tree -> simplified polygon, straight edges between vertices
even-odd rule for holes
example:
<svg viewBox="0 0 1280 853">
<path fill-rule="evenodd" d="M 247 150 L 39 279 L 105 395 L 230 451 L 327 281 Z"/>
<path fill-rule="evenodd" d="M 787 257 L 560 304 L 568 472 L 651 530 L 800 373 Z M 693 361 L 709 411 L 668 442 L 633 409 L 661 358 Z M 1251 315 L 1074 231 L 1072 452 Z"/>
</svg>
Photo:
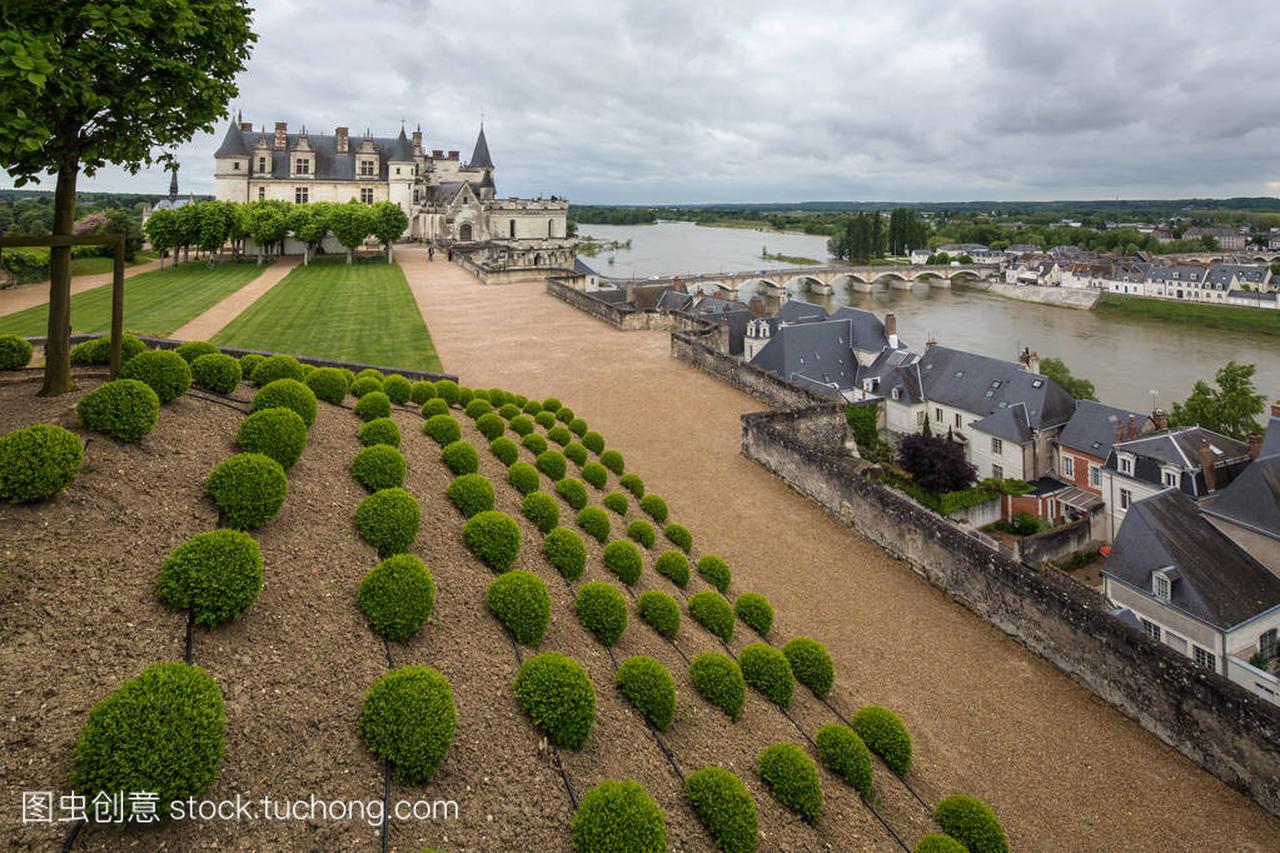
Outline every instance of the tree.
<svg viewBox="0 0 1280 853">
<path fill-rule="evenodd" d="M 1040 361 L 1040 373 L 1052 380 L 1074 398 L 1078 400 L 1097 400 L 1094 384 L 1086 379 L 1074 377 L 1067 365 L 1060 359 L 1053 357 L 1046 357 Z"/>
<path fill-rule="evenodd" d="M 198 244 L 199 248 L 207 253 L 209 266 L 214 265 L 214 251 L 220 252 L 227 239 L 228 227 L 226 216 L 222 203 L 217 201 L 206 201 L 194 205 L 199 228 Z"/>
<path fill-rule="evenodd" d="M 266 200 L 249 203 L 246 218 L 247 231 L 257 247 L 257 261 L 260 266 L 265 252 L 269 255 L 270 247 L 280 242 L 287 236 L 289 223 L 288 203 L 276 200 Z"/>
<path fill-rule="evenodd" d="M 1263 412 L 1265 396 L 1257 393 L 1253 380 L 1257 365 L 1230 361 L 1215 373 L 1216 390 L 1202 380 L 1196 382 L 1189 397 L 1181 403 L 1174 403 L 1168 419 L 1171 426 L 1198 426 L 1241 440 L 1246 440 L 1250 433 L 1262 431 L 1257 416 Z"/>
<path fill-rule="evenodd" d="M 310 257 L 317 249 L 328 232 L 329 226 L 329 215 L 333 204 L 326 202 L 317 202 L 306 205 L 298 205 L 291 211 L 289 227 L 295 238 L 304 244 L 304 265 L 309 264 Z"/>
<path fill-rule="evenodd" d="M 336 205 L 331 209 L 329 227 L 335 237 L 347 250 L 347 265 L 352 263 L 354 251 L 370 233 L 371 229 L 370 207 L 353 200 L 344 204 Z"/>
<path fill-rule="evenodd" d="M 383 201 L 374 205 L 371 209 L 370 233 L 383 244 L 386 252 L 388 264 L 392 262 L 392 244 L 399 240 L 409 225 L 408 217 L 398 204 L 390 201 Z"/>
<path fill-rule="evenodd" d="M 906 436 L 899 443 L 897 464 L 909 473 L 918 485 L 937 494 L 965 489 L 976 481 L 976 471 L 966 460 L 963 446 L 948 439 L 920 433 Z"/>
<path fill-rule="evenodd" d="M 70 235 L 75 212 L 77 178 L 81 170 L 89 176 L 110 162 L 133 172 L 155 161 L 157 150 L 189 140 L 196 131 L 210 131 L 238 90 L 233 79 L 244 67 L 256 37 L 250 29 L 250 8 L 246 0 L 103 0 L 91 3 L 5 3 L 0 31 L 0 164 L 20 187 L 48 173 L 56 173 L 53 234 Z M 52 248 L 44 395 L 62 394 L 74 388 L 70 373 L 70 246 Z"/>
<path fill-rule="evenodd" d="M 173 210 L 166 208 L 155 211 L 149 216 L 145 224 L 145 230 L 153 250 L 161 254 L 161 265 L 163 268 L 163 258 L 164 252 L 176 246 L 177 232 L 177 216 Z"/>
<path fill-rule="evenodd" d="M 108 233 L 121 233 L 124 237 L 124 253 L 126 261 L 133 261 L 142 244 L 142 231 L 138 220 L 126 210 L 121 208 L 111 208 L 106 211 L 106 222 L 104 230 Z"/>
<path fill-rule="evenodd" d="M 183 251 L 183 261 L 189 261 L 190 246 L 199 243 L 200 229 L 200 221 L 198 207 L 194 204 L 189 203 L 176 210 L 175 248 L 180 246 Z M 175 249 L 175 263 L 176 261 L 176 248 Z"/>
</svg>

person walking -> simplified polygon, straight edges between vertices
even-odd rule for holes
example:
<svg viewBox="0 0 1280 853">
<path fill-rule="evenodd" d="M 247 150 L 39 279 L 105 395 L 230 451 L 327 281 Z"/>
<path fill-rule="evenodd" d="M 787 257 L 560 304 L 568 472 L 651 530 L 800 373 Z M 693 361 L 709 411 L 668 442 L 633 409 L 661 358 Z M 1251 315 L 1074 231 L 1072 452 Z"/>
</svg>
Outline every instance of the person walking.
<svg viewBox="0 0 1280 853">
<path fill-rule="evenodd" d="M 433 261 L 434 255 L 434 247 L 429 245 L 428 252 L 428 258 L 429 262 Z"/>
</svg>

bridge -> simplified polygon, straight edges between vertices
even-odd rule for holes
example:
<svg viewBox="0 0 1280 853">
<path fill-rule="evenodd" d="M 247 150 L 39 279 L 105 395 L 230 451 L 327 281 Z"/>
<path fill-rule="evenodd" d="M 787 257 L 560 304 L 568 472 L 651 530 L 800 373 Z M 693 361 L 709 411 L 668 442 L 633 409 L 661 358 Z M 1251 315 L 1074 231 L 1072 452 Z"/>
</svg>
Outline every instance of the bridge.
<svg viewBox="0 0 1280 853">
<path fill-rule="evenodd" d="M 901 265 L 857 266 L 829 265 L 716 274 L 712 273 L 657 278 L 646 280 L 615 280 L 617 286 L 672 284 L 678 279 L 692 293 L 717 294 L 776 295 L 785 291 L 830 294 L 839 287 L 861 292 L 871 292 L 878 284 L 897 289 L 910 289 L 915 283 L 926 283 L 933 287 L 950 287 L 954 282 L 979 281 L 1002 277 L 997 267 L 970 264 L 957 266 L 943 265 Z"/>
</svg>

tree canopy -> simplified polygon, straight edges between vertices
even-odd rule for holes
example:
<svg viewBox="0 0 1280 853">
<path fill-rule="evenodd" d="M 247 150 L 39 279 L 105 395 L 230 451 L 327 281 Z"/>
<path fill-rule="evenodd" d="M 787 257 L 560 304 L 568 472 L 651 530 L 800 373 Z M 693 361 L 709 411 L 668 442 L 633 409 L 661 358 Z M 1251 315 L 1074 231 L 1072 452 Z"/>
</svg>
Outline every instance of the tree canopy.
<svg viewBox="0 0 1280 853">
<path fill-rule="evenodd" d="M 329 226 L 334 236 L 347 250 L 347 262 L 351 264 L 354 251 L 370 233 L 372 224 L 369 206 L 353 200 L 343 204 L 334 205 L 330 211 Z"/>
<path fill-rule="evenodd" d="M 1246 440 L 1250 433 L 1263 431 L 1257 417 L 1263 412 L 1265 396 L 1256 392 L 1253 377 L 1257 366 L 1230 361 L 1215 372 L 1216 389 L 1201 379 L 1196 382 L 1191 393 L 1185 401 L 1173 404 L 1169 417 L 1170 426 L 1198 426 L 1241 440 Z"/>
<path fill-rule="evenodd" d="M 1040 372 L 1047 377 L 1055 382 L 1074 398 L 1078 400 L 1097 400 L 1095 387 L 1093 383 L 1086 379 L 1075 377 L 1067 366 L 1062 360 L 1055 357 L 1045 357 L 1040 362 Z"/>
<path fill-rule="evenodd" d="M 961 490 L 973 484 L 976 478 L 976 471 L 966 460 L 963 446 L 946 438 L 921 433 L 905 436 L 899 444 L 898 465 L 909 473 L 918 485 L 932 492 L 943 493 Z"/>
</svg>

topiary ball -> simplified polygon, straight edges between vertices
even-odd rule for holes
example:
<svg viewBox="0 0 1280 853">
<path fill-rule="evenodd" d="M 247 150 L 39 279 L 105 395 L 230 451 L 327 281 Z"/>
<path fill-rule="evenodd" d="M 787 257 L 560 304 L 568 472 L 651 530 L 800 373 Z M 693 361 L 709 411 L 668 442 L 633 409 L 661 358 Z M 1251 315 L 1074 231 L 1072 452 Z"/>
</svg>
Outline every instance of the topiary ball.
<svg viewBox="0 0 1280 853">
<path fill-rule="evenodd" d="M 212 343 L 205 341 L 191 341 L 178 346 L 174 352 L 191 366 L 198 358 L 212 354 L 220 354 L 221 350 Z"/>
<path fill-rule="evenodd" d="M 576 520 L 577 525 L 602 544 L 607 540 L 610 532 L 610 522 L 608 516 L 604 510 L 598 507 L 586 507 L 578 513 Z"/>
<path fill-rule="evenodd" d="M 444 400 L 447 404 L 451 406 L 455 404 L 458 398 L 459 386 L 454 380 L 443 379 L 435 382 L 435 396 Z"/>
<path fill-rule="evenodd" d="M 616 576 L 628 586 L 633 586 L 639 579 L 643 569 L 643 558 L 639 550 L 632 542 L 624 540 L 616 540 L 606 545 L 603 554 L 603 559 L 606 569 Z"/>
<path fill-rule="evenodd" d="M 795 680 L 788 661 L 784 654 L 766 643 L 751 643 L 744 647 L 739 654 L 739 665 L 746 683 L 759 691 L 773 703 L 783 708 L 789 708 L 794 692 Z"/>
<path fill-rule="evenodd" d="M 203 669 L 181 662 L 149 664 L 137 677 L 123 681 L 114 692 L 93 706 L 75 744 L 68 786 L 90 801 L 102 793 L 113 797 L 119 792 L 150 792 L 162 804 L 197 796 L 208 790 L 216 775 L 224 749 L 225 712 L 222 695 L 216 683 Z M 142 809 L 140 799 L 126 798 L 120 820 L 157 814 L 167 816 L 167 807 Z"/>
<path fill-rule="evenodd" d="M 382 384 L 381 380 L 373 376 L 363 375 L 365 376 L 357 376 L 349 385 L 349 393 L 358 399 L 361 399 L 371 393 L 380 392 L 382 388 Z"/>
<path fill-rule="evenodd" d="M 411 637 L 425 626 L 433 612 L 436 595 L 434 580 L 427 566 L 415 555 L 400 553 L 383 560 L 365 575 L 358 588 L 357 603 L 374 633 L 389 640 L 398 641 Z"/>
<path fill-rule="evenodd" d="M 783 651 L 787 658 L 798 681 L 808 687 L 819 698 L 825 697 L 832 687 L 834 678 L 834 670 L 832 658 L 823 645 L 807 637 L 795 637 L 784 646 Z"/>
<path fill-rule="evenodd" d="M 341 405 L 348 393 L 350 384 L 345 373 L 337 368 L 320 367 L 310 372 L 305 379 L 305 383 L 319 399 L 334 405 Z"/>
<path fill-rule="evenodd" d="M 279 379 L 271 382 L 262 387 L 254 397 L 252 405 L 253 411 L 279 407 L 290 408 L 301 417 L 308 428 L 314 423 L 317 413 L 317 403 L 315 393 L 302 382 L 291 379 Z"/>
<path fill-rule="evenodd" d="M 547 450 L 538 455 L 535 463 L 538 470 L 545 474 L 553 481 L 559 481 L 565 478 L 567 467 L 565 458 L 559 451 Z"/>
<path fill-rule="evenodd" d="M 741 715 L 745 699 L 746 685 L 737 662 L 727 655 L 713 652 L 705 652 L 695 657 L 689 667 L 690 680 L 701 696 L 723 712 L 732 720 L 737 720 Z"/>
<path fill-rule="evenodd" d="M 248 353 L 239 357 L 243 378 L 252 381 L 252 376 L 254 371 L 262 362 L 266 360 L 266 356 L 256 353 Z"/>
<path fill-rule="evenodd" d="M 603 582 L 593 582 L 582 585 L 575 600 L 575 610 L 580 623 L 594 634 L 598 640 L 607 646 L 612 646 L 622 634 L 627 624 L 628 612 L 626 601 L 620 592 L 610 584 Z"/>
<path fill-rule="evenodd" d="M 363 539 L 377 550 L 380 557 L 385 558 L 408 550 L 415 540 L 421 521 L 421 512 L 417 501 L 412 494 L 402 488 L 394 487 L 375 492 L 364 499 L 356 510 L 356 525 Z"/>
<path fill-rule="evenodd" d="M 641 594 L 636 603 L 636 610 L 641 619 L 651 626 L 663 637 L 670 640 L 677 636 L 680 620 L 680 610 L 673 597 L 666 593 L 656 590 L 651 590 Z"/>
<path fill-rule="evenodd" d="M 633 656 L 624 660 L 617 670 L 615 680 L 622 693 L 652 726 L 660 731 L 665 731 L 673 721 L 676 704 L 676 693 L 674 681 L 664 666 L 653 658 L 645 656 Z"/>
<path fill-rule="evenodd" d="M 232 456 L 217 465 L 205 481 L 205 493 L 211 497 L 222 513 L 228 526 L 241 530 L 257 528 L 274 518 L 285 500 L 288 484 L 284 469 L 275 459 L 260 453 L 241 453 Z"/>
<path fill-rule="evenodd" d="M 0 370 L 12 370 L 26 366 L 34 355 L 34 348 L 25 338 L 12 334 L 0 335 Z"/>
<path fill-rule="evenodd" d="M 572 820 L 571 826 L 575 853 L 663 853 L 668 849 L 664 815 L 655 802 L 637 782 L 630 780 L 622 781 L 606 780 L 592 788 L 585 794 Z"/>
<path fill-rule="evenodd" d="M 390 418 L 377 418 L 362 425 L 358 432 L 358 439 L 363 447 L 382 445 L 398 448 L 401 440 L 401 436 L 399 428 L 395 421 Z"/>
<path fill-rule="evenodd" d="M 554 413 L 545 410 L 538 413 L 534 416 L 535 423 L 545 429 L 549 429 L 553 427 L 555 423 L 555 418 Z"/>
<path fill-rule="evenodd" d="M 509 426 L 512 431 L 522 437 L 532 434 L 535 428 L 534 420 L 521 414 L 510 419 Z"/>
<path fill-rule="evenodd" d="M 221 394 L 230 394 L 238 387 L 242 377 L 242 367 L 240 362 L 232 356 L 220 353 L 201 355 L 190 366 L 192 380 L 196 386 Z"/>
<path fill-rule="evenodd" d="M 257 542 L 247 533 L 234 530 L 216 530 L 196 535 L 174 550 L 161 569 L 157 583 L 157 596 L 161 602 L 175 609 L 191 612 L 195 624 L 212 628 L 247 612 L 260 592 L 263 575 L 263 561 Z"/>
<path fill-rule="evenodd" d="M 584 446 L 576 442 L 571 442 L 564 447 L 563 453 L 569 460 L 580 466 L 584 465 L 588 458 L 588 452 Z"/>
<path fill-rule="evenodd" d="M 492 413 L 493 407 L 490 402 L 477 396 L 465 405 L 464 414 L 475 421 L 485 414 Z"/>
<path fill-rule="evenodd" d="M 562 407 L 555 412 L 556 419 L 562 423 L 567 424 L 575 417 L 573 410 L 567 407 Z"/>
<path fill-rule="evenodd" d="M 541 409 L 553 414 L 563 406 L 561 402 L 558 398 L 550 397 L 544 400 L 541 405 Z"/>
<path fill-rule="evenodd" d="M 655 562 L 655 570 L 661 575 L 666 577 L 682 589 L 686 588 L 690 579 L 691 569 L 688 558 L 683 554 L 677 551 L 671 550 L 662 553 Z"/>
<path fill-rule="evenodd" d="M 457 477 L 451 482 L 447 490 L 448 499 L 467 519 L 479 513 L 492 510 L 495 504 L 495 495 L 493 487 L 489 480 L 480 474 L 468 473 Z"/>
<path fill-rule="evenodd" d="M 580 438 L 584 437 L 588 430 L 587 422 L 581 418 L 574 418 L 569 422 L 568 427 L 571 433 L 572 433 Z"/>
<path fill-rule="evenodd" d="M 54 496 L 69 486 L 77 474 L 82 463 L 84 446 L 80 438 L 63 427 L 47 424 L 35 424 L 0 437 L 0 499 L 15 504 L 41 500 Z"/>
<path fill-rule="evenodd" d="M 590 451 L 598 455 L 603 452 L 605 446 L 605 442 L 601 434 L 595 431 L 590 430 L 581 435 L 581 442 Z"/>
<path fill-rule="evenodd" d="M 547 432 L 547 439 L 564 447 L 571 442 L 573 437 L 569 430 L 563 426 L 555 426 Z"/>
<path fill-rule="evenodd" d="M 300 458 L 306 447 L 308 432 L 305 422 L 296 412 L 288 408 L 279 407 L 259 410 L 245 418 L 237 429 L 236 443 L 243 452 L 263 454 L 273 459 L 286 469 L 292 467 Z"/>
<path fill-rule="evenodd" d="M 542 409 L 541 402 L 534 400 L 526 400 L 522 405 L 522 410 L 525 414 L 532 415 L 538 414 Z"/>
<path fill-rule="evenodd" d="M 71 364 L 76 366 L 97 365 L 105 365 L 110 363 L 110 335 L 83 341 L 71 349 L 69 356 Z M 124 334 L 121 340 L 121 365 L 147 349 L 146 345 L 134 335 Z"/>
<path fill-rule="evenodd" d="M 475 423 L 477 430 L 483 434 L 487 439 L 492 440 L 502 435 L 505 430 L 505 423 L 499 415 L 490 412 L 479 417 Z"/>
<path fill-rule="evenodd" d="M 608 450 L 600 454 L 599 459 L 601 464 L 617 476 L 622 476 L 625 469 L 625 464 L 622 454 L 615 450 Z M 659 523 L 665 522 L 665 517 L 661 519 L 657 519 Z"/>
<path fill-rule="evenodd" d="M 534 433 L 524 437 L 521 442 L 522 446 L 531 451 L 535 456 L 539 456 L 548 450 L 548 445 L 546 440 L 540 435 Z"/>
<path fill-rule="evenodd" d="M 449 470 L 456 475 L 467 474 L 477 472 L 479 465 L 479 456 L 474 447 L 466 441 L 459 440 L 450 443 L 443 448 L 441 454 L 442 461 Z"/>
<path fill-rule="evenodd" d="M 540 533 L 547 534 L 557 526 L 559 521 L 559 508 L 555 500 L 549 495 L 540 491 L 534 491 L 525 496 L 521 506 L 521 512 L 529 521 L 533 523 Z"/>
<path fill-rule="evenodd" d="M 734 605 L 735 612 L 739 618 L 761 637 L 766 637 L 772 625 L 774 617 L 773 610 L 767 599 L 763 595 L 748 592 L 739 596 Z"/>
<path fill-rule="evenodd" d="M 719 767 L 710 766 L 689 774 L 684 783 L 684 790 L 692 808 L 720 851 L 724 853 L 754 853 L 759 842 L 757 812 L 753 799 L 744 784 L 737 776 Z"/>
<path fill-rule="evenodd" d="M 642 499 L 645 495 L 645 487 L 642 479 L 637 475 L 633 473 L 628 473 L 619 478 L 619 484 L 631 492 L 636 499 Z"/>
<path fill-rule="evenodd" d="M 504 465 L 508 467 L 516 462 L 519 457 L 519 450 L 517 445 L 510 439 L 504 436 L 493 440 L 489 446 L 490 452 Z"/>
<path fill-rule="evenodd" d="M 459 440 L 461 436 L 461 429 L 459 424 L 452 416 L 445 414 L 430 416 L 424 423 L 423 428 L 424 433 L 436 441 L 439 445 L 444 446 Z"/>
<path fill-rule="evenodd" d="M 727 562 L 717 555 L 713 554 L 706 554 L 697 563 L 698 574 L 706 581 L 722 593 L 727 593 L 731 580 L 731 572 Z"/>
<path fill-rule="evenodd" d="M 642 545 L 646 548 L 652 548 L 656 541 L 656 533 L 653 527 L 649 522 L 639 519 L 629 522 L 626 532 L 628 538 Z"/>
<path fill-rule="evenodd" d="M 608 476 L 607 471 L 604 466 L 597 462 L 590 462 L 582 466 L 581 472 L 584 479 L 597 489 L 603 490 L 607 484 Z"/>
<path fill-rule="evenodd" d="M 629 502 L 625 494 L 621 492 L 615 491 L 606 494 L 602 500 L 604 506 L 619 515 L 625 515 L 628 509 Z"/>
<path fill-rule="evenodd" d="M 881 706 L 870 705 L 863 708 L 850 721 L 853 729 L 859 735 L 870 750 L 880 756 L 891 769 L 900 776 L 905 774 L 910 768 L 912 747 L 909 733 L 900 718 L 890 710 Z"/>
<path fill-rule="evenodd" d="M 549 623 L 550 618 L 551 600 L 545 585 L 536 574 L 523 570 L 515 570 L 500 575 L 490 584 L 486 593 L 486 602 L 489 609 L 512 634 L 520 645 L 533 647 L 538 645 Z"/>
<path fill-rule="evenodd" d="M 190 386 L 192 379 L 191 366 L 176 352 L 168 350 L 149 350 L 135 356 L 123 365 L 120 374 L 122 378 L 142 381 L 155 391 L 162 405 L 172 401 L 186 393 Z"/>
<path fill-rule="evenodd" d="M 250 376 L 252 383 L 260 387 L 264 387 L 274 381 L 288 379 L 300 382 L 305 378 L 301 363 L 296 358 L 286 355 L 273 355 L 265 358 L 255 366 Z"/>
<path fill-rule="evenodd" d="M 507 482 L 523 495 L 527 495 L 537 490 L 541 482 L 537 468 L 525 462 L 516 462 L 508 468 Z"/>
<path fill-rule="evenodd" d="M 463 535 L 465 543 L 472 553 L 493 571 L 501 573 L 509 569 L 517 557 L 521 543 L 521 533 L 518 523 L 508 515 L 495 511 L 484 511 L 473 516 L 464 524 Z"/>
<path fill-rule="evenodd" d="M 381 371 L 375 368 L 370 367 L 360 370 L 355 376 L 355 378 L 361 378 L 370 377 L 382 382 L 386 376 Z"/>
<path fill-rule="evenodd" d="M 959 842 L 972 853 L 1007 853 L 1009 846 L 1002 826 L 992 810 L 979 799 L 963 794 L 953 794 L 942 800 L 934 809 L 934 819 L 947 834 Z"/>
<path fill-rule="evenodd" d="M 382 392 L 386 394 L 392 403 L 402 405 L 410 401 L 412 390 L 412 386 L 408 379 L 398 374 L 393 374 L 384 378 Z"/>
<path fill-rule="evenodd" d="M 872 763 L 870 753 L 860 736 L 845 724 L 833 723 L 820 728 L 815 737 L 816 748 L 822 764 L 865 797 L 872 796 Z"/>
<path fill-rule="evenodd" d="M 666 522 L 668 515 L 668 508 L 664 499 L 654 494 L 646 494 L 640 501 L 640 508 L 647 514 L 657 523 L 661 525 Z"/>
<path fill-rule="evenodd" d="M 669 524 L 664 529 L 664 534 L 667 539 L 679 547 L 687 554 L 691 551 L 693 542 L 692 534 L 684 526 L 677 524 Z"/>
<path fill-rule="evenodd" d="M 594 723 L 595 707 L 594 687 L 585 669 L 573 659 L 557 652 L 545 652 L 529 658 L 520 667 L 514 686 L 517 701 L 536 727 L 542 730 L 551 742 L 558 746 L 573 749 L 579 748 L 587 739 Z"/>
<path fill-rule="evenodd" d="M 542 547 L 543 553 L 547 560 L 566 580 L 574 581 L 580 578 L 584 572 L 587 556 L 585 543 L 581 535 L 571 529 L 559 527 L 554 529 L 545 536 Z"/>
<path fill-rule="evenodd" d="M 420 664 L 393 669 L 375 682 L 364 698 L 357 728 L 366 746 L 373 754 L 389 763 L 393 779 L 399 784 L 418 785 L 431 781 L 450 748 L 456 731 L 457 713 L 453 695 L 447 678 L 435 669 Z"/>
<path fill-rule="evenodd" d="M 458 391 L 456 405 L 465 410 L 466 406 L 474 399 L 474 392 L 470 387 L 459 386 Z"/>
<path fill-rule="evenodd" d="M 784 742 L 771 745 L 760 752 L 757 759 L 757 771 L 765 785 L 779 802 L 796 813 L 809 824 L 815 824 L 820 815 L 823 803 L 823 796 L 817 767 L 811 758 L 798 746 Z"/>
<path fill-rule="evenodd" d="M 365 422 L 378 418 L 390 417 L 392 406 L 389 396 L 384 391 L 371 391 L 360 398 L 355 407 L 356 414 Z"/>
<path fill-rule="evenodd" d="M 422 405 L 430 399 L 435 398 L 436 392 L 434 383 L 430 381 L 422 380 L 411 383 L 410 393 L 410 401 L 418 405 Z"/>
<path fill-rule="evenodd" d="M 443 399 L 436 397 L 427 400 L 423 403 L 420 410 L 422 415 L 426 418 L 430 418 L 439 415 L 447 415 L 449 412 L 449 406 Z"/>
<path fill-rule="evenodd" d="M 555 484 L 555 491 L 575 510 L 581 510 L 588 504 L 588 496 L 584 484 L 575 478 L 567 477 Z"/>
<path fill-rule="evenodd" d="M 362 449 L 353 459 L 350 470 L 354 479 L 371 492 L 403 486 L 407 469 L 407 463 L 403 455 L 395 448 L 385 445 L 376 445 Z"/>
<path fill-rule="evenodd" d="M 520 407 L 512 402 L 508 402 L 501 405 L 497 410 L 497 414 L 505 420 L 510 421 L 514 418 L 520 415 Z"/>
<path fill-rule="evenodd" d="M 968 848 L 959 842 L 947 835 L 939 833 L 932 833 L 922 838 L 914 849 L 914 853 L 968 853 Z"/>
<path fill-rule="evenodd" d="M 107 382 L 84 395 L 75 407 L 81 425 L 122 442 L 136 442 L 153 430 L 157 420 L 160 403 L 158 395 L 150 386 L 138 380 L 130 379 L 121 379 Z"/>
<path fill-rule="evenodd" d="M 695 594 L 689 598 L 687 605 L 690 615 L 700 624 L 712 633 L 727 643 L 732 636 L 734 621 L 734 613 L 728 601 L 718 593 L 710 591 L 703 591 Z"/>
</svg>

